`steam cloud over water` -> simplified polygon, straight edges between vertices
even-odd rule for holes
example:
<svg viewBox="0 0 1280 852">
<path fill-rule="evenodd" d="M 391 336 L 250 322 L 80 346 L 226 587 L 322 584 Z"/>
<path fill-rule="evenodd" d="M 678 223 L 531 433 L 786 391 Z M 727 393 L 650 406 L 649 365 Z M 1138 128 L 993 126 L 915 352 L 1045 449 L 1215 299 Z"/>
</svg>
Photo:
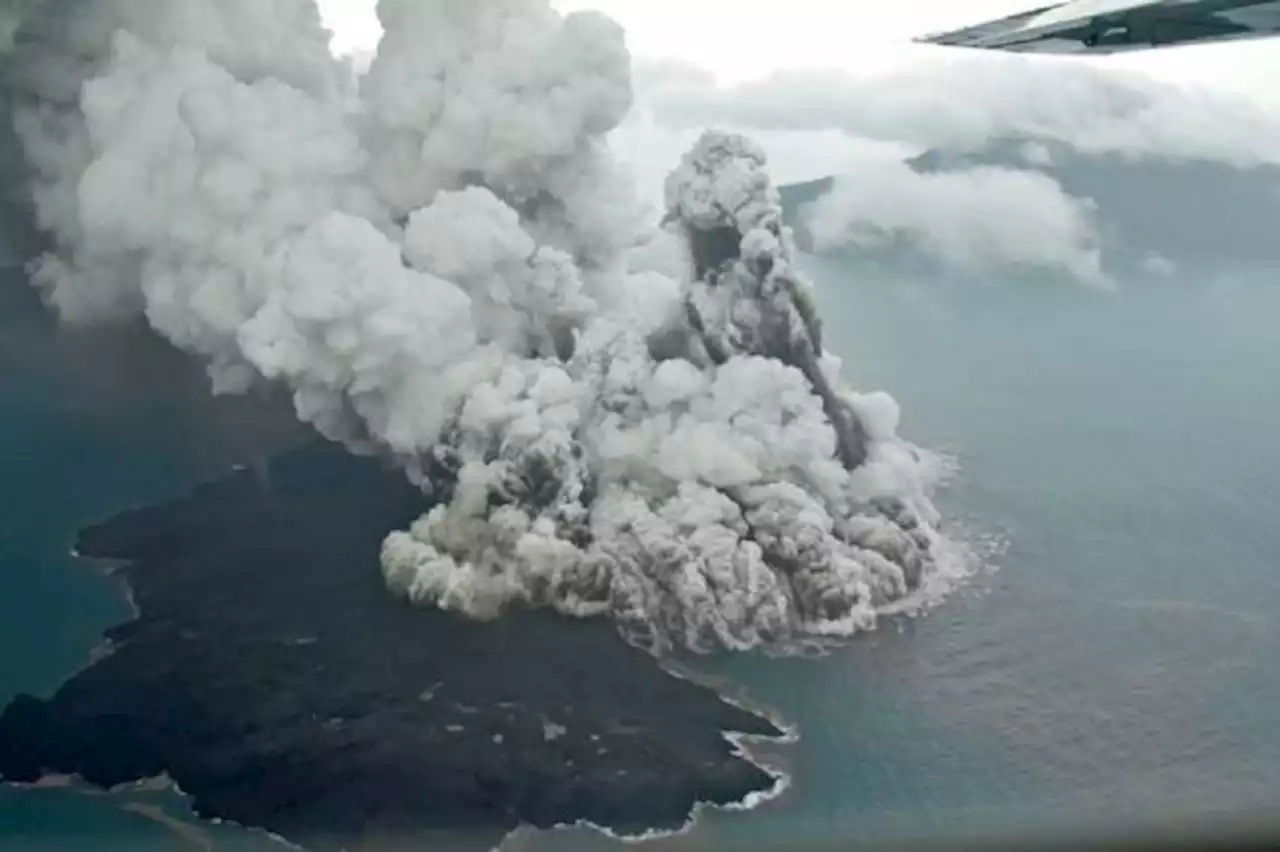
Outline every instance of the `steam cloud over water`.
<svg viewBox="0 0 1280 852">
<path fill-rule="evenodd" d="M 382 567 L 389 589 L 417 603 L 488 618 L 518 604 L 613 618 L 628 637 L 654 650 L 740 648 L 856 632 L 935 573 L 948 552 L 929 498 L 937 461 L 896 437 L 898 407 L 884 394 L 856 394 L 841 384 L 838 361 L 826 354 L 810 286 L 793 265 L 792 248 L 762 151 L 746 138 L 709 131 L 667 179 L 665 221 L 645 223 L 625 171 L 604 141 L 631 108 L 630 61 L 621 29 L 599 13 L 557 14 L 542 0 L 380 0 L 378 12 L 387 34 L 355 93 L 310 0 L 49 0 L 27 14 L 8 60 L 15 126 L 28 157 L 37 216 L 58 247 L 37 266 L 36 283 L 67 321 L 88 321 L 140 313 L 171 342 L 206 359 L 215 390 L 234 393 L 267 381 L 290 387 L 298 416 L 335 440 L 394 457 L 438 502 L 427 515 L 383 543 Z"/>
</svg>

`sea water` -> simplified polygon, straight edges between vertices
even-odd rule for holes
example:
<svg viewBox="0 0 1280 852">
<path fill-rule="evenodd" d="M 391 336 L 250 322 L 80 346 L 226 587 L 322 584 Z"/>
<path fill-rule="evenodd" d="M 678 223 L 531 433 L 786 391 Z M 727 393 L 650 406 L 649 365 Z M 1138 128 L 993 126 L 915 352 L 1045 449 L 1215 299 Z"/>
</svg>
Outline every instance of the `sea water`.
<svg viewBox="0 0 1280 852">
<path fill-rule="evenodd" d="M 1171 280 L 1124 282 L 1114 292 L 1021 280 L 917 280 L 842 257 L 807 258 L 804 263 L 817 284 L 828 342 L 859 388 L 891 391 L 903 409 L 902 432 L 919 444 L 951 454 L 959 469 L 939 499 L 957 535 L 983 545 L 1000 540 L 999 556 L 950 599 L 920 618 L 891 618 L 875 633 L 819 660 L 737 655 L 702 661 L 700 668 L 738 684 L 799 728 L 799 741 L 767 753 L 793 775 L 788 795 L 751 813 L 708 813 L 687 837 L 662 844 L 663 849 L 807 850 L 900 839 L 1083 835 L 1248 816 L 1275 805 L 1280 787 L 1280 668 L 1280 312 L 1280 291 L 1268 271 L 1203 271 Z M 571 832 L 522 849 L 596 849 L 607 845 L 581 832 Z"/>
<path fill-rule="evenodd" d="M 959 471 L 940 497 L 957 537 L 1006 542 L 998 559 L 927 616 L 889 619 L 875 634 L 818 660 L 731 656 L 694 661 L 704 671 L 733 681 L 799 728 L 800 739 L 767 754 L 793 776 L 787 795 L 750 813 L 704 813 L 692 834 L 660 846 L 695 849 L 803 849 L 831 842 L 1023 830 L 1051 833 L 1072 826 L 1250 810 L 1272 804 L 1280 784 L 1280 734 L 1273 723 L 1280 700 L 1280 523 L 1280 376 L 1280 291 L 1263 271 L 1184 273 L 1173 281 L 1123 282 L 1115 293 L 1034 281 L 915 281 L 843 258 L 806 258 L 823 306 L 827 341 L 859 388 L 889 390 L 901 403 L 907 437 L 956 458 Z M 0 703 L 20 691 L 47 693 L 84 662 L 102 627 L 128 614 L 114 584 L 67 555 L 74 530 L 121 508 L 171 496 L 235 456 L 235 446 L 208 446 L 191 399 L 149 402 L 139 377 L 115 377 L 124 388 L 100 388 L 113 375 L 107 364 L 86 375 L 51 357 L 59 348 L 52 329 L 6 305 L 0 332 Z M 63 791 L 26 793 L 0 792 L 0 835 L 35 849 L 173 849 L 178 837 L 158 823 L 120 810 L 118 803 Z M 610 843 L 585 831 L 514 841 L 511 848 L 596 848 Z M 249 848 L 261 839 L 226 830 L 213 835 L 224 848 Z"/>
</svg>

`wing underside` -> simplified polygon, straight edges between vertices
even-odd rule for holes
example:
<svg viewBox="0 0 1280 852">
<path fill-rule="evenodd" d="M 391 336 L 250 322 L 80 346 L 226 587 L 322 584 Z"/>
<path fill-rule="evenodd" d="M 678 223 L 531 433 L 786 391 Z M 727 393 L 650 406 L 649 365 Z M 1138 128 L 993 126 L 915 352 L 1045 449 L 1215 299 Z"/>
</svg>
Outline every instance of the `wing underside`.
<svg viewBox="0 0 1280 852">
<path fill-rule="evenodd" d="M 1064 54 L 1101 54 L 1186 44 L 1262 37 L 1280 33 L 1280 0 L 1147 0 L 1141 3 L 1127 0 L 1077 0 L 1048 6 L 954 31 L 920 37 L 917 42 L 1007 51 Z"/>
</svg>

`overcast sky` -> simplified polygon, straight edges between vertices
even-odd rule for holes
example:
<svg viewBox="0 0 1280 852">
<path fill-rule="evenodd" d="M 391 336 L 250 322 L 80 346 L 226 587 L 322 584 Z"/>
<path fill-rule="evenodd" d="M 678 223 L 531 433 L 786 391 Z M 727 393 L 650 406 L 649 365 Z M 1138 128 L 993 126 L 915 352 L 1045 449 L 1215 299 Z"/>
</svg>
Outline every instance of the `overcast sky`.
<svg viewBox="0 0 1280 852">
<path fill-rule="evenodd" d="M 643 59 L 672 59 L 699 65 L 729 83 L 763 76 L 780 69 L 837 68 L 859 74 L 898 66 L 936 48 L 907 45 L 911 37 L 1026 10 L 1043 4 L 1043 0 L 890 0 L 880 3 L 834 3 L 829 0 L 788 0 L 784 3 L 747 3 L 742 0 L 552 0 L 561 11 L 597 7 L 625 25 L 633 55 Z M 1280 102 L 1280 88 L 1273 83 L 1280 75 L 1280 40 L 1238 44 L 1201 46 L 1092 60 L 1147 71 L 1161 78 L 1198 83 Z M 373 11 L 376 0 L 317 0 L 342 52 L 355 47 L 372 48 L 380 32 Z"/>
</svg>

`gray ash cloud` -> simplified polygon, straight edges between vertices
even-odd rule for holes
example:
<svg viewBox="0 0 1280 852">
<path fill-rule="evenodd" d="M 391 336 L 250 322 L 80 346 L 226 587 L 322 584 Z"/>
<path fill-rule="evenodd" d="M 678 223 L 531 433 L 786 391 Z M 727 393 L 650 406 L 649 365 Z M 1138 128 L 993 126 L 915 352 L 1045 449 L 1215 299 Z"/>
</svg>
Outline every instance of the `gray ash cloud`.
<svg viewBox="0 0 1280 852">
<path fill-rule="evenodd" d="M 760 149 L 741 136 L 708 132 L 670 174 L 664 222 L 645 222 L 625 168 L 609 151 L 607 137 L 631 109 L 631 64 L 622 30 L 599 13 L 558 14 L 543 0 L 489 0 L 471 3 L 382 0 L 378 10 L 387 35 L 359 81 L 329 55 L 317 12 L 308 0 L 179 0 L 164 4 L 106 0 L 89 4 L 37 3 L 18 31 L 7 62 L 15 126 L 27 152 L 38 222 L 57 244 L 36 271 L 40 290 L 65 321 L 94 322 L 140 315 L 172 343 L 205 359 L 215 391 L 235 394 L 263 384 L 288 389 L 298 418 L 357 451 L 385 454 L 439 503 L 382 545 L 383 573 L 392 593 L 482 619 L 529 605 L 615 620 L 627 636 L 653 650 L 739 648 L 855 633 L 933 574 L 949 552 L 930 499 L 938 461 L 896 436 L 898 409 L 889 396 L 850 391 L 823 343 L 811 287 L 793 265 L 791 241 Z"/>
</svg>

